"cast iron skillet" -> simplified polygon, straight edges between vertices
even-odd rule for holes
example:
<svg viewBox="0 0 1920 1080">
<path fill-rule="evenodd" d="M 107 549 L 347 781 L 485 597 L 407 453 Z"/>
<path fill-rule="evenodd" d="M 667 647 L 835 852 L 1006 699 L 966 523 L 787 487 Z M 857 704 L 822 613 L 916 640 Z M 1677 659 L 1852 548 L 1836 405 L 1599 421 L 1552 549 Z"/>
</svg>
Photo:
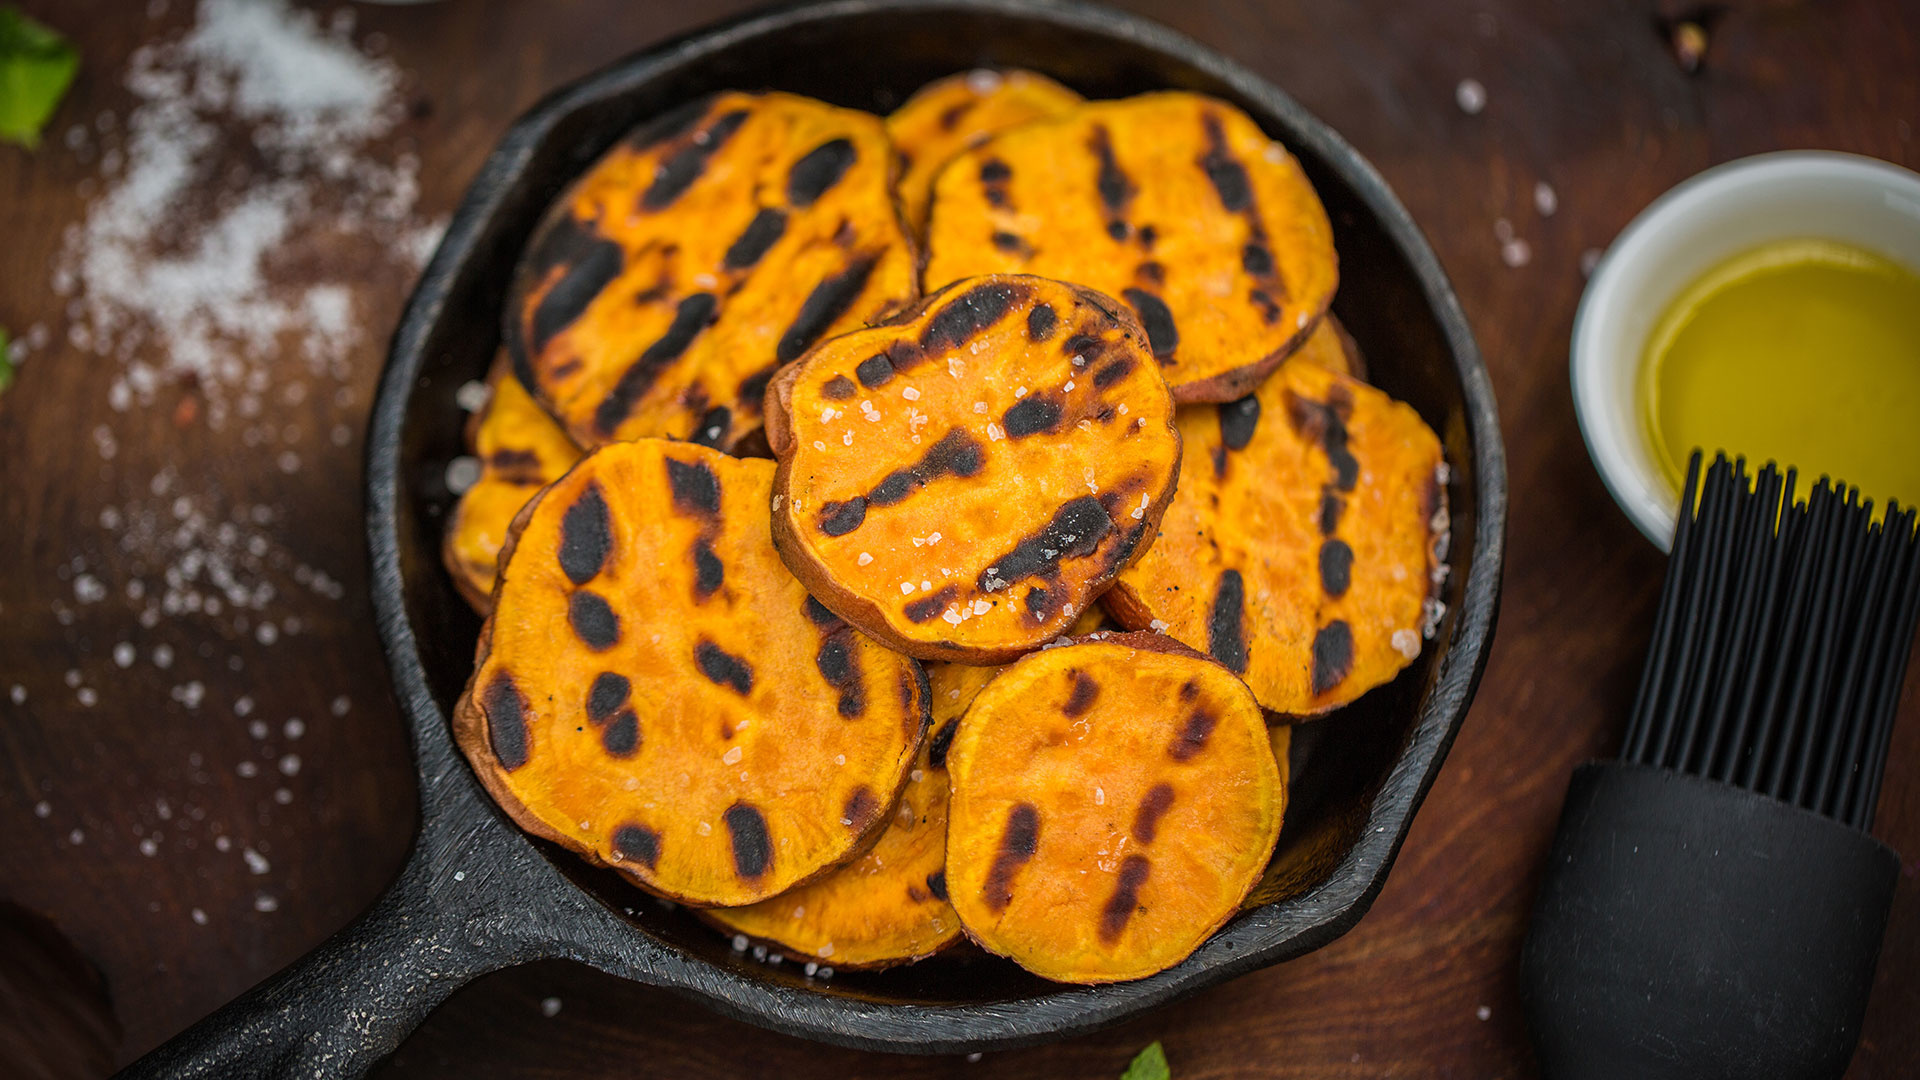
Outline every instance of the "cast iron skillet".
<svg viewBox="0 0 1920 1080">
<path fill-rule="evenodd" d="M 421 829 L 401 876 L 364 916 L 303 959 L 134 1065 L 128 1077 L 360 1075 L 458 987 L 482 973 L 540 958 L 563 957 L 696 997 L 726 1014 L 784 1032 L 856 1048 L 935 1053 L 1011 1047 L 1087 1031 L 1326 944 L 1355 925 L 1372 901 L 1465 713 L 1484 660 L 1497 606 L 1506 499 L 1504 459 L 1487 375 L 1449 283 L 1420 233 L 1376 173 L 1348 145 L 1279 90 L 1195 42 L 1123 13 L 1068 0 L 839 0 L 816 7 L 761 12 L 649 50 L 551 95 L 517 123 L 481 169 L 409 303 L 392 343 L 367 442 L 368 523 L 374 608 L 418 765 Z M 439 565 L 447 460 L 462 452 L 456 388 L 482 375 L 497 345 L 502 296 L 521 245 L 564 183 L 638 121 L 711 90 L 778 88 L 884 113 L 926 80 L 984 64 L 1038 69 L 1096 98 L 1170 87 L 1199 90 L 1237 103 L 1297 154 L 1330 211 L 1343 270 L 1336 310 L 1368 357 L 1373 381 L 1414 406 L 1441 435 L 1452 470 L 1448 613 L 1433 644 L 1400 679 L 1296 737 L 1296 785 L 1269 885 L 1285 898 L 1246 912 L 1176 968 L 1137 982 L 1085 989 L 1047 984 L 982 955 L 946 957 L 892 972 L 806 979 L 797 963 L 760 963 L 688 915 L 521 833 L 487 798 L 452 742 L 447 716 L 470 670 L 478 624 Z"/>
</svg>

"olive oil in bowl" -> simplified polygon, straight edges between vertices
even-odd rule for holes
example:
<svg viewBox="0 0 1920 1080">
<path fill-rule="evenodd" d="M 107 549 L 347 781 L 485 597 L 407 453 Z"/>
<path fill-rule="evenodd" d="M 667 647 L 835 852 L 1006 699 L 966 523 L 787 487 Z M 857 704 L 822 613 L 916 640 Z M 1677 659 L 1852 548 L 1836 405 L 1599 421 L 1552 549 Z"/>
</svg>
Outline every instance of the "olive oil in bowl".
<svg viewBox="0 0 1920 1080">
<path fill-rule="evenodd" d="M 1799 468 L 1806 483 L 1823 474 L 1845 478 L 1883 508 L 1890 498 L 1910 506 L 1920 502 L 1920 274 L 1879 255 L 1828 239 L 1773 242 L 1735 255 L 1705 273 L 1673 299 L 1648 338 L 1638 386 L 1644 424 L 1656 458 L 1676 492 L 1692 448 L 1744 455 L 1756 466 L 1769 460 Z"/>
</svg>

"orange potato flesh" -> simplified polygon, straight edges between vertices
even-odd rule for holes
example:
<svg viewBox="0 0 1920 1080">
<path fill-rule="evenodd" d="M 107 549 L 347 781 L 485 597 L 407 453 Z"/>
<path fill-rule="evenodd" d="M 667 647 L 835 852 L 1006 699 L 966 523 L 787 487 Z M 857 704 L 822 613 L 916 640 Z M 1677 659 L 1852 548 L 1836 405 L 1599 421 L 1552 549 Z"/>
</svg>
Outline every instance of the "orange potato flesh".
<svg viewBox="0 0 1920 1080">
<path fill-rule="evenodd" d="M 461 496 L 448 522 L 443 545 L 443 560 L 463 596 L 481 615 L 490 610 L 499 554 L 515 515 L 536 492 L 566 472 L 580 456 L 580 450 L 502 364 L 496 366 L 489 379 L 490 399 L 470 427 L 470 448 L 483 466 L 479 480 Z"/>
<path fill-rule="evenodd" d="M 823 338 L 861 325 L 917 296 L 916 254 L 897 217 L 891 186 L 895 163 L 879 117 L 783 93 L 756 95 L 728 92 L 660 117 L 608 151 L 558 202 L 528 244 L 508 299 L 508 343 L 518 372 L 583 447 L 639 437 L 670 437 L 730 449 L 758 429 L 764 388 L 774 372 Z"/>
<path fill-rule="evenodd" d="M 1141 978 L 1178 964 L 1233 915 L 1268 861 L 1280 828 L 1285 799 L 1264 719 L 1245 687 L 1224 668 L 1155 634 L 1096 635 L 1077 644 L 1041 650 L 1017 662 L 988 684 L 968 709 L 947 757 L 952 785 L 947 855 L 950 900 L 972 939 L 1040 976 L 1064 982 L 1097 983 Z"/>
<path fill-rule="evenodd" d="M 454 714 L 457 739 L 488 790 L 522 827 L 616 870 L 655 893 L 699 906 L 754 904 L 853 858 L 882 829 L 924 736 L 929 697 L 919 665 L 870 642 L 811 600 L 771 549 L 767 519 L 774 465 L 766 460 L 740 460 L 691 444 L 644 439 L 595 450 L 523 509 L 503 560 L 495 608 L 482 630 L 475 672 Z"/>
<path fill-rule="evenodd" d="M 1329 312 L 1289 360 L 1312 365 L 1334 373 L 1364 380 L 1364 365 L 1357 348 L 1334 316 Z"/>
<path fill-rule="evenodd" d="M 1096 293 L 1043 278 L 1009 277 L 961 282 L 891 323 L 826 341 L 769 388 L 768 436 L 780 464 L 774 504 L 774 542 L 791 569 L 823 603 L 875 638 L 913 656 L 981 664 L 1004 662 L 1058 635 L 1106 588 L 1152 530 L 1172 491 L 1180 454 L 1170 398 L 1133 320 Z"/>
<path fill-rule="evenodd" d="M 1338 281 L 1337 260 L 1326 212 L 1296 161 L 1243 113 L 1223 102 L 1190 93 L 1162 92 L 1116 101 L 1087 103 L 1063 119 L 1030 123 L 1004 132 L 957 156 L 936 178 L 923 285 L 929 291 L 957 279 L 988 273 L 1032 273 L 1074 282 L 1125 300 L 1138 311 L 1175 398 L 1182 402 L 1229 402 L 1247 393 L 1305 339 L 1328 307 Z"/>
<path fill-rule="evenodd" d="M 917 234 L 925 230 L 934 180 L 941 168 L 961 151 L 998 132 L 1030 121 L 1064 116 L 1083 100 L 1077 93 L 1041 75 L 1023 70 L 997 71 L 984 69 L 948 76 L 925 85 L 885 119 L 886 129 L 901 159 L 901 175 L 896 187 L 905 221 Z"/>
<path fill-rule="evenodd" d="M 946 770 L 932 767 L 925 745 L 876 845 L 863 856 L 815 881 L 748 907 L 710 909 L 708 917 L 729 931 L 774 944 L 794 955 L 845 969 L 884 967 L 921 959 L 943 949 L 960 937 L 959 921 L 946 900 L 944 873 L 948 782 Z"/>
<path fill-rule="evenodd" d="M 1110 614 L 1124 627 L 1155 628 L 1208 653 L 1244 677 L 1263 707 L 1297 718 L 1324 713 L 1391 679 L 1416 658 L 1438 619 L 1438 602 L 1430 599 L 1440 580 L 1446 532 L 1443 462 L 1439 440 L 1412 409 L 1363 384 L 1308 363 L 1290 361 L 1253 396 L 1230 405 L 1184 407 L 1178 418 L 1187 447 L 1178 494 L 1153 545 L 1102 600 Z"/>
</svg>

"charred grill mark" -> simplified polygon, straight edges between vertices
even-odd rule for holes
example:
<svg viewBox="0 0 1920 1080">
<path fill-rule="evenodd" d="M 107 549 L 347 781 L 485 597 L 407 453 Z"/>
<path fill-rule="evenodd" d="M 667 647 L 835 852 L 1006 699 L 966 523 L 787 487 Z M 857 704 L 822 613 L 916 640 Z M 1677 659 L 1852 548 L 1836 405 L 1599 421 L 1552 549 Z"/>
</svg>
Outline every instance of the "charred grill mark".
<svg viewBox="0 0 1920 1080">
<path fill-rule="evenodd" d="M 1144 521 L 1127 529 L 1117 544 L 1113 545 L 1105 559 L 1105 571 L 1113 571 L 1128 565 L 1138 544 L 1144 536 L 1146 530 Z"/>
<path fill-rule="evenodd" d="M 829 400 L 850 400 L 857 391 L 852 381 L 844 375 L 836 375 L 822 385 L 822 395 Z"/>
<path fill-rule="evenodd" d="M 1228 148 L 1220 121 L 1216 115 L 1209 113 L 1201 117 L 1207 140 L 1207 149 L 1198 162 L 1228 212 L 1237 214 L 1247 212 L 1252 207 L 1252 194 L 1248 176 L 1245 169 Z"/>
<path fill-rule="evenodd" d="M 674 152 L 661 162 L 650 185 L 641 200 L 642 210 L 657 211 L 669 205 L 695 183 L 704 172 L 709 160 L 744 123 L 749 115 L 746 109 L 730 111 L 720 116 L 701 133 L 697 133 L 687 145 Z"/>
<path fill-rule="evenodd" d="M 743 660 L 725 651 L 711 641 L 701 640 L 695 648 L 696 663 L 702 674 L 717 685 L 728 687 L 743 696 L 751 692 L 753 681 L 753 674 L 750 666 Z"/>
<path fill-rule="evenodd" d="M 1256 431 L 1261 414 L 1261 406 L 1256 394 L 1249 394 L 1239 400 L 1217 406 L 1221 436 L 1225 448 L 1235 451 L 1244 450 Z"/>
<path fill-rule="evenodd" d="M 486 716 L 490 750 L 503 769 L 512 771 L 525 765 L 530 758 L 530 740 L 525 714 L 525 702 L 509 673 L 501 669 L 490 681 L 482 697 L 483 710 Z"/>
<path fill-rule="evenodd" d="M 808 618 L 818 627 L 831 627 L 841 623 L 840 618 L 809 594 L 804 605 L 804 610 Z"/>
<path fill-rule="evenodd" d="M 808 207 L 829 189 L 841 180 L 857 158 L 857 151 L 849 139 L 840 137 L 819 145 L 795 162 L 788 174 L 787 195 L 789 203 L 798 209 Z"/>
<path fill-rule="evenodd" d="M 616 758 L 627 758 L 637 753 L 641 740 L 637 715 L 629 708 L 618 715 L 601 732 L 602 745 L 608 754 Z"/>
<path fill-rule="evenodd" d="M 1011 901 L 1013 879 L 1018 869 L 1031 859 L 1037 850 L 1039 816 L 1037 808 L 1029 803 L 1019 803 L 1010 810 L 1006 827 L 983 889 L 983 899 L 989 909 L 996 913 L 1004 910 Z"/>
<path fill-rule="evenodd" d="M 958 726 L 958 717 L 948 721 L 933 735 L 929 748 L 929 762 L 935 768 L 944 769 L 947 756 Z"/>
<path fill-rule="evenodd" d="M 788 218 L 784 210 L 768 207 L 760 210 L 726 252 L 722 263 L 726 270 L 736 272 L 750 268 L 758 263 L 772 246 L 785 234 Z"/>
<path fill-rule="evenodd" d="M 992 207 L 1008 210 L 1011 206 L 1011 199 L 1007 186 L 1012 174 L 1005 162 L 994 157 L 982 162 L 978 173 L 984 196 Z"/>
<path fill-rule="evenodd" d="M 606 650 L 618 642 L 620 634 L 619 618 L 605 599 L 594 592 L 582 590 L 572 594 L 569 601 L 568 618 L 573 631 L 590 650 L 597 652 Z"/>
<path fill-rule="evenodd" d="M 511 474 L 525 470 L 536 474 L 541 467 L 541 460 L 537 452 L 530 450 L 503 447 L 495 450 L 488 458 L 487 463 L 496 472 Z M 514 476 L 504 478 L 518 480 Z"/>
<path fill-rule="evenodd" d="M 1072 669 L 1069 673 L 1071 685 L 1068 698 L 1063 707 L 1063 714 L 1070 718 L 1077 718 L 1084 715 L 1090 710 L 1100 691 L 1099 685 L 1092 677 L 1077 669 Z"/>
<path fill-rule="evenodd" d="M 985 592 L 994 592 L 1022 579 L 1056 573 L 1063 559 L 1083 557 L 1092 553 L 1113 529 L 1113 522 L 1097 498 L 1086 494 L 1063 504 L 1041 531 L 1022 540 L 1010 551 L 978 576 L 975 587 Z"/>
<path fill-rule="evenodd" d="M 843 807 L 841 818 L 841 824 L 856 833 L 862 833 L 872 824 L 880 809 L 880 801 L 872 790 L 862 783 L 854 787 Z"/>
<path fill-rule="evenodd" d="M 1317 520 L 1318 527 L 1323 536 L 1330 535 L 1335 531 L 1344 508 L 1344 502 L 1337 492 L 1328 487 L 1323 489 Z"/>
<path fill-rule="evenodd" d="M 1353 660 L 1353 640 L 1349 624 L 1343 620 L 1335 620 L 1317 632 L 1312 647 L 1312 664 L 1311 683 L 1314 696 L 1320 696 L 1337 686 L 1350 673 Z"/>
<path fill-rule="evenodd" d="M 1042 586 L 1032 586 L 1025 595 L 1025 606 L 1034 623 L 1043 623 L 1049 619 L 1057 608 L 1060 597 L 1054 591 Z"/>
<path fill-rule="evenodd" d="M 1209 653 L 1236 674 L 1244 674 L 1248 660 L 1244 628 L 1244 583 L 1239 570 L 1229 569 L 1223 572 L 1210 611 L 1208 625 Z"/>
<path fill-rule="evenodd" d="M 555 267 L 579 264 L 587 259 L 596 247 L 612 243 L 594 230 L 594 222 L 584 221 L 563 212 L 544 225 L 543 230 L 536 236 L 525 257 L 525 269 L 535 281 L 544 280 Z"/>
<path fill-rule="evenodd" d="M 1038 395 L 1032 395 L 1022 400 L 1007 410 L 1002 419 L 1006 434 L 1011 438 L 1019 438 L 1035 434 L 1051 432 L 1058 426 L 1062 416 L 1062 406 L 1057 402 Z"/>
<path fill-rule="evenodd" d="M 578 255 L 544 294 L 531 314 L 527 350 L 529 361 L 544 352 L 551 340 L 578 319 L 597 296 L 619 276 L 624 264 L 624 255 L 620 246 L 612 241 L 596 237 L 593 243 Z M 522 373 L 522 381 L 529 387 L 537 385 Z"/>
<path fill-rule="evenodd" d="M 1015 303 L 1024 297 L 1026 290 L 1005 282 L 994 282 L 973 287 L 946 304 L 927 321 L 920 338 L 921 348 L 928 353 L 956 350 L 1005 316 Z"/>
<path fill-rule="evenodd" d="M 709 598 L 723 585 L 725 576 L 724 565 L 713 551 L 706 538 L 695 539 L 691 552 L 695 570 L 694 596 L 697 601 L 703 601 Z"/>
<path fill-rule="evenodd" d="M 1350 588 L 1353 553 L 1348 544 L 1338 539 L 1329 539 L 1323 542 L 1319 550 L 1319 571 L 1323 587 L 1329 596 L 1336 598 L 1343 596 Z"/>
<path fill-rule="evenodd" d="M 834 537 L 843 536 L 857 529 L 864 521 L 868 500 L 863 496 L 855 496 L 851 499 L 843 501 L 829 500 L 823 503 L 820 514 L 819 527 L 823 534 Z"/>
<path fill-rule="evenodd" d="M 856 366 L 855 375 L 863 386 L 869 389 L 873 389 L 883 386 L 895 377 L 896 371 L 885 353 L 879 353 L 862 361 Z"/>
<path fill-rule="evenodd" d="M 1357 482 L 1360 465 L 1348 448 L 1348 433 L 1343 419 L 1351 404 L 1337 384 L 1326 403 L 1319 402 L 1290 391 L 1286 393 L 1288 417 L 1294 429 L 1306 437 L 1320 443 L 1335 471 L 1331 487 L 1341 492 L 1352 492 Z"/>
<path fill-rule="evenodd" d="M 1110 238 L 1117 242 L 1124 242 L 1128 237 L 1130 230 L 1128 225 L 1124 220 L 1114 219 L 1107 223 L 1106 230 Z"/>
<path fill-rule="evenodd" d="M 1036 343 L 1044 342 L 1052 336 L 1057 326 L 1057 316 L 1052 306 L 1042 302 L 1030 309 L 1027 318 L 1027 332 L 1029 340 Z"/>
<path fill-rule="evenodd" d="M 924 623 L 938 616 L 950 606 L 959 593 L 956 586 L 949 584 L 928 595 L 907 603 L 904 608 L 905 615 L 914 623 Z"/>
<path fill-rule="evenodd" d="M 1272 254 L 1263 243 L 1247 243 L 1242 250 L 1242 267 L 1248 274 L 1258 277 L 1265 277 L 1273 274 L 1274 266 Z"/>
<path fill-rule="evenodd" d="M 1181 732 L 1169 746 L 1169 755 L 1177 762 L 1187 762 L 1203 750 L 1218 721 L 1217 717 L 1203 709 L 1196 709 L 1189 717 Z"/>
<path fill-rule="evenodd" d="M 737 801 L 724 812 L 723 818 L 729 832 L 736 872 L 740 878 L 750 879 L 762 876 L 770 866 L 774 854 L 766 819 L 759 809 L 743 801 Z"/>
<path fill-rule="evenodd" d="M 1096 388 L 1104 389 L 1125 378 L 1135 369 L 1135 361 L 1129 356 L 1124 355 L 1105 364 L 1095 372 L 1093 381 Z"/>
<path fill-rule="evenodd" d="M 943 111 L 938 122 L 942 131 L 951 132 L 956 129 L 960 121 L 976 102 L 970 100 L 957 103 Z"/>
<path fill-rule="evenodd" d="M 1103 944 L 1112 945 L 1124 930 L 1132 915 L 1139 905 L 1138 894 L 1149 875 L 1151 864 L 1144 855 L 1134 854 L 1126 857 L 1122 862 L 1115 891 L 1103 908 L 1099 935 Z"/>
<path fill-rule="evenodd" d="M 1149 260 L 1142 263 L 1135 269 L 1140 278 L 1157 287 L 1165 284 L 1165 268 L 1160 262 Z"/>
<path fill-rule="evenodd" d="M 1137 809 L 1131 830 L 1134 838 L 1142 844 L 1151 844 L 1156 837 L 1158 824 L 1161 818 L 1173 804 L 1175 797 L 1174 788 L 1168 783 L 1162 781 L 1148 791 Z"/>
<path fill-rule="evenodd" d="M 1179 343 L 1179 334 L 1171 311 L 1160 298 L 1149 292 L 1136 288 L 1128 288 L 1122 291 L 1123 297 L 1135 311 L 1148 335 L 1150 348 L 1157 360 L 1164 364 L 1169 363 Z"/>
<path fill-rule="evenodd" d="M 608 670 L 597 675 L 590 689 L 586 705 L 587 720 L 597 727 L 606 723 L 625 707 L 630 699 L 631 685 L 629 678 Z"/>
<path fill-rule="evenodd" d="M 737 391 L 737 401 L 756 411 L 760 408 L 764 398 L 766 389 L 773 375 L 777 373 L 779 364 L 771 364 L 749 376 L 741 382 Z"/>
<path fill-rule="evenodd" d="M 731 410 L 725 406 L 715 406 L 702 415 L 688 441 L 711 448 L 718 449 L 724 441 L 727 432 L 731 426 L 732 416 Z"/>
<path fill-rule="evenodd" d="M 1196 699 L 1199 693 L 1199 688 L 1196 682 L 1190 679 L 1183 683 L 1179 692 L 1181 702 L 1190 702 Z"/>
<path fill-rule="evenodd" d="M 899 503 L 914 491 L 945 475 L 967 478 L 978 474 L 984 462 L 982 447 L 976 438 L 963 429 L 955 427 L 928 449 L 919 461 L 905 469 L 897 470 L 887 476 L 869 492 L 865 500 L 870 506 L 889 506 Z"/>
<path fill-rule="evenodd" d="M 656 866 L 659 854 L 660 840 L 658 833 L 651 829 L 630 823 L 622 825 L 615 830 L 613 837 L 613 848 L 623 859 L 638 862 L 650 869 Z"/>
<path fill-rule="evenodd" d="M 939 870 L 931 873 L 925 878 L 928 891 L 935 898 L 943 902 L 948 900 L 947 884 L 944 870 Z"/>
<path fill-rule="evenodd" d="M 783 365 L 800 356 L 849 310 L 864 288 L 878 260 L 878 255 L 866 255 L 856 259 L 843 271 L 821 281 L 809 294 L 798 313 L 776 345 L 776 360 Z"/>
<path fill-rule="evenodd" d="M 996 230 L 990 234 L 990 241 L 996 249 L 1004 253 L 1019 256 L 1023 258 L 1031 256 L 1034 251 L 1024 238 L 1014 233 Z"/>
<path fill-rule="evenodd" d="M 1120 168 L 1114 153 L 1109 132 L 1104 125 L 1095 125 L 1089 138 L 1089 148 L 1096 158 L 1098 166 L 1096 189 L 1110 218 L 1119 218 L 1136 190 L 1128 175 Z"/>
<path fill-rule="evenodd" d="M 717 299 L 710 293 L 694 293 L 681 300 L 665 333 L 645 350 L 626 370 L 595 410 L 595 430 L 606 436 L 611 436 L 655 382 L 664 368 L 684 355 L 700 332 L 713 320 L 717 307 Z"/>
<path fill-rule="evenodd" d="M 1261 314 L 1264 321 L 1271 325 L 1278 321 L 1282 313 L 1280 306 L 1270 295 L 1263 290 L 1255 288 L 1249 291 L 1248 296 L 1249 300 L 1261 309 Z"/>
<path fill-rule="evenodd" d="M 703 516 L 718 516 L 721 504 L 719 480 L 711 468 L 703 462 L 682 462 L 669 457 L 665 462 L 673 502 L 677 510 Z"/>
<path fill-rule="evenodd" d="M 816 666 L 827 683 L 840 691 L 838 710 L 842 717 L 853 718 L 864 714 L 865 694 L 860 671 L 848 643 L 848 635 L 836 633 L 824 640 L 816 654 Z"/>
<path fill-rule="evenodd" d="M 557 555 L 559 565 L 569 580 L 576 586 L 583 585 L 599 574 L 612 551 L 610 511 L 597 483 L 591 483 L 563 514 L 561 525 L 561 540 Z"/>
</svg>

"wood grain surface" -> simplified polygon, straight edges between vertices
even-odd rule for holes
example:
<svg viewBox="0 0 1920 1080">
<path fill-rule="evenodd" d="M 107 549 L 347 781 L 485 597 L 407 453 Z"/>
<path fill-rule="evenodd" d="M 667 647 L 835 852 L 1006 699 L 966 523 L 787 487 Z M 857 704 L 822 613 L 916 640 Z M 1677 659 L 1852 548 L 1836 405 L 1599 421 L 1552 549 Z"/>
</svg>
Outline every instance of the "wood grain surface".
<svg viewBox="0 0 1920 1080">
<path fill-rule="evenodd" d="M 1611 502 L 1589 464 L 1573 417 L 1565 357 L 1583 266 L 1648 200 L 1699 169 L 1744 154 L 1790 147 L 1838 148 L 1920 167 L 1920 9 L 1908 0 L 1755 0 L 1691 12 L 1650 0 L 1306 3 L 1301 0 L 1129 0 L 1125 4 L 1216 47 L 1285 88 L 1370 157 L 1427 232 L 1455 283 L 1491 369 L 1507 435 L 1512 505 L 1504 612 L 1478 700 L 1376 906 L 1356 930 L 1316 955 L 1251 975 L 1117 1030 L 977 1062 L 858 1055 L 766 1034 L 667 995 L 556 962 L 496 974 L 455 995 L 376 1075 L 388 1077 L 1113 1077 L 1145 1042 L 1163 1040 L 1177 1078 L 1526 1077 L 1535 1074 L 1514 992 L 1517 947 L 1571 767 L 1617 748 L 1664 565 Z M 121 364 L 69 341 L 67 301 L 53 286 L 64 235 L 101 191 L 100 167 L 70 127 L 110 128 L 131 104 L 123 76 L 136 49 L 190 25 L 192 5 L 26 0 L 23 8 L 74 36 L 85 62 L 41 150 L 0 149 L 0 327 L 48 327 L 0 406 L 0 902 L 0 949 L 0 1075 L 91 1076 L 130 1060 L 315 945 L 372 900 L 400 866 L 415 822 L 409 765 L 365 598 L 359 440 L 387 335 L 410 279 L 404 262 L 335 249 L 322 237 L 280 254 L 283 278 L 349 281 L 358 329 L 328 390 L 270 407 L 299 471 L 231 425 L 213 430 L 191 383 L 162 386 L 152 405 L 117 411 L 108 399 Z M 411 7 L 354 6 L 354 39 L 406 73 L 395 145 L 420 160 L 417 217 L 444 216 L 507 122 L 549 89 L 646 44 L 745 7 L 742 3 L 450 0 Z M 1853 1078 L 1906 1077 L 1920 1069 L 1920 693 L 1910 675 L 1875 830 L 1907 860 Z M 141 625 L 127 582 L 161 582 L 193 545 L 153 554 L 182 495 L 188 512 L 241 521 L 251 580 L 274 585 L 273 631 L 192 612 Z M 1683 72 L 1664 28 L 1682 14 L 1705 18 L 1709 45 L 1699 72 Z M 1485 86 L 1485 109 L 1470 115 L 1455 100 L 1463 78 Z M 143 541 L 127 517 L 153 516 Z"/>
</svg>

